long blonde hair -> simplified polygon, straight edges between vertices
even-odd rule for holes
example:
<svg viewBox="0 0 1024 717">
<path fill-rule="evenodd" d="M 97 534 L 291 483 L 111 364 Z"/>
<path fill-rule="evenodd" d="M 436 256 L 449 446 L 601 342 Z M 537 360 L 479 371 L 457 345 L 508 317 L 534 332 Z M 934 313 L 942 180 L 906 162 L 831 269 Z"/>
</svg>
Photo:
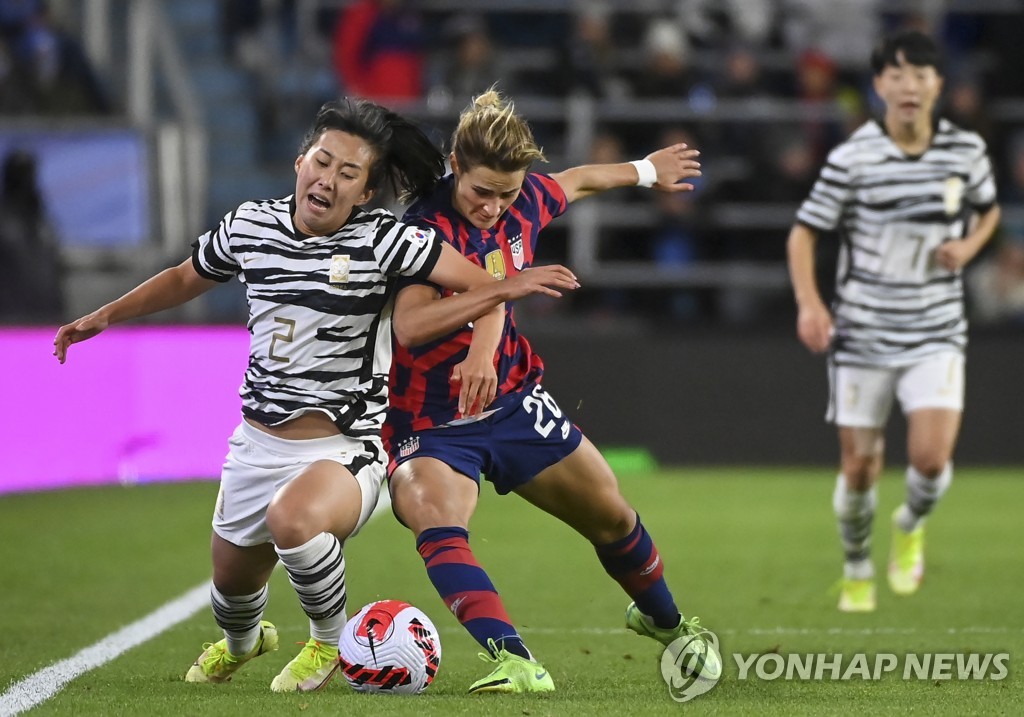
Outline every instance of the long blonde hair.
<svg viewBox="0 0 1024 717">
<path fill-rule="evenodd" d="M 487 91 L 473 99 L 469 107 L 462 112 L 451 140 L 452 151 L 462 171 L 467 171 L 477 166 L 483 166 L 496 171 L 511 172 L 526 170 L 537 160 L 547 162 L 542 149 L 537 145 L 527 121 L 515 113 L 514 102 L 503 97 L 493 85 Z"/>
</svg>

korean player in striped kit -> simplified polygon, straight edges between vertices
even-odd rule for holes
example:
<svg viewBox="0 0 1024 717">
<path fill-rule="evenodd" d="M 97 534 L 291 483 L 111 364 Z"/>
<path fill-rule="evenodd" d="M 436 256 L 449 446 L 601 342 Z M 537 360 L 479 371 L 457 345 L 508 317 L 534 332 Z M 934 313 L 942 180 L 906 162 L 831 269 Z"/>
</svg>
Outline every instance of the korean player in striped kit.
<svg viewBox="0 0 1024 717">
<path fill-rule="evenodd" d="M 543 267 L 512 284 L 496 281 L 426 229 L 401 223 L 389 211 L 363 208 L 380 188 L 415 197 L 429 195 L 443 170 L 443 155 L 417 127 L 389 109 L 363 99 L 325 103 L 299 147 L 294 195 L 244 203 L 194 243 L 192 256 L 94 312 L 58 329 L 54 353 L 63 364 L 70 345 L 93 337 L 111 325 L 183 304 L 235 276 L 245 283 L 251 355 L 241 388 L 242 420 L 230 440 L 214 514 L 211 544 L 213 570 L 212 609 L 224 638 L 207 644 L 185 676 L 187 682 L 224 683 L 246 662 L 278 648 L 278 628 L 263 618 L 271 572 L 280 560 L 309 619 L 310 637 L 303 648 L 270 683 L 274 692 L 312 691 L 325 685 L 337 669 L 338 641 L 346 619 L 344 542 L 359 530 L 375 507 L 387 466 L 380 433 L 387 405 L 394 280 L 398 277 L 418 277 L 460 292 L 476 317 L 507 301 L 536 291 L 556 296 L 576 286 L 575 277 L 562 267 Z"/>
<path fill-rule="evenodd" d="M 952 483 L 952 456 L 960 428 L 964 395 L 964 357 L 967 340 L 961 271 L 990 239 L 1001 217 L 993 174 L 983 138 L 934 115 L 942 89 L 940 52 L 931 38 L 917 31 L 906 31 L 880 40 L 871 57 L 875 91 L 885 105 L 884 118 L 869 120 L 830 153 L 817 181 L 799 210 L 788 240 L 789 267 L 798 309 L 798 336 L 813 353 L 827 352 L 830 388 L 827 417 L 838 429 L 841 465 L 832 498 L 845 558 L 838 607 L 843 612 L 872 612 L 877 606 L 870 542 L 885 449 L 884 432 L 895 397 L 907 419 L 906 499 L 892 515 L 888 584 L 896 596 L 916 593 L 924 575 L 924 521 Z M 825 305 L 815 279 L 815 248 L 819 233 L 836 232 L 842 241 L 835 296 L 831 309 Z"/>
</svg>

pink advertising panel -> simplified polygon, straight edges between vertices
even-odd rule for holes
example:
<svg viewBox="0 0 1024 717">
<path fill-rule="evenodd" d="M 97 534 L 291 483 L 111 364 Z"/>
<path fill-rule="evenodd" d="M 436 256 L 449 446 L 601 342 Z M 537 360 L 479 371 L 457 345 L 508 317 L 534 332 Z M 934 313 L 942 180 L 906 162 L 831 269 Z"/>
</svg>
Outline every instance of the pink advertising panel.
<svg viewBox="0 0 1024 717">
<path fill-rule="evenodd" d="M 230 434 L 241 419 L 239 391 L 248 357 L 248 332 L 242 327 L 114 327 L 99 336 L 70 348 L 67 362 L 61 366 L 51 354 L 54 329 L 0 328 L 0 411 L 0 492 L 26 491 L 122 481 L 126 483 L 218 477 Z"/>
</svg>

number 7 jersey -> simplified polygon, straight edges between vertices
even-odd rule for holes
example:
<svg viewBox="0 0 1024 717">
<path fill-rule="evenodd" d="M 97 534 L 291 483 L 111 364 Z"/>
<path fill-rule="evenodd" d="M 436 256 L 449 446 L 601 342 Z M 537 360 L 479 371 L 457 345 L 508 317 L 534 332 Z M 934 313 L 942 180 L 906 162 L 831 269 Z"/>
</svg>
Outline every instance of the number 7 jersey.
<svg viewBox="0 0 1024 717">
<path fill-rule="evenodd" d="M 966 237 L 972 213 L 986 211 L 997 199 L 991 165 L 982 138 L 943 119 L 938 122 L 931 144 L 920 157 L 905 154 L 875 120 L 866 123 L 831 152 L 810 194 L 798 210 L 797 221 L 817 231 L 837 231 L 841 242 L 833 309 L 836 333 L 831 351 L 836 364 L 893 367 L 911 364 L 923 357 L 947 350 L 963 351 L 967 342 L 961 273 L 948 271 L 935 262 L 935 251 L 942 243 Z"/>
</svg>

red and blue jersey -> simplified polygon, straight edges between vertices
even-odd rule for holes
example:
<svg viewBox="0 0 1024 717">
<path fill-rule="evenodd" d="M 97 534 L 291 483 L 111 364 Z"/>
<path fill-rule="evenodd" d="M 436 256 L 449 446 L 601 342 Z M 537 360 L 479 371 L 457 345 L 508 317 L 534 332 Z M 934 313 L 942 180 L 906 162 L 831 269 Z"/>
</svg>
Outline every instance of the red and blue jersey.
<svg viewBox="0 0 1024 717">
<path fill-rule="evenodd" d="M 404 215 L 403 222 L 431 228 L 469 259 L 500 279 L 514 275 L 532 265 L 540 231 L 568 207 L 565 193 L 555 180 L 546 174 L 532 173 L 526 175 L 520 194 L 490 230 L 477 229 L 453 207 L 451 199 L 454 183 L 453 175 L 443 178 L 432 195 L 413 204 Z M 393 360 L 390 378 L 390 406 L 383 434 L 385 439 L 444 424 L 458 418 L 459 387 L 450 381 L 453 368 L 466 359 L 473 332 L 470 326 L 466 325 L 447 335 L 414 348 L 405 348 L 393 339 Z M 504 329 L 496 356 L 499 398 L 538 382 L 543 372 L 543 362 L 516 328 L 512 304 L 507 302 Z M 402 279 L 399 288 L 418 281 Z M 445 297 L 452 294 L 435 286 Z"/>
</svg>

